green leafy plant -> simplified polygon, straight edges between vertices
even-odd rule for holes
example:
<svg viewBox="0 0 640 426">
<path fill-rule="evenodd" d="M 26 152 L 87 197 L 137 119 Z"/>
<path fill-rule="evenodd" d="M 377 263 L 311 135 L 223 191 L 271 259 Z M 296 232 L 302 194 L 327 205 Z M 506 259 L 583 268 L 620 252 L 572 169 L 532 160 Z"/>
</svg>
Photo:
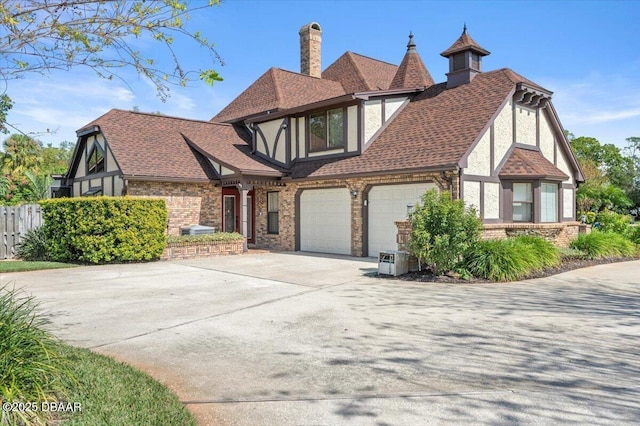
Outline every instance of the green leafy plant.
<svg viewBox="0 0 640 426">
<path fill-rule="evenodd" d="M 640 245 L 640 225 L 635 225 L 629 226 L 627 229 L 626 236 L 629 240 L 637 245 Z"/>
<path fill-rule="evenodd" d="M 434 274 L 439 275 L 455 269 L 462 259 L 462 255 L 479 240 L 482 224 L 474 209 L 465 207 L 463 200 L 453 200 L 448 192 L 439 193 L 435 190 L 430 190 L 423 195 L 421 204 L 417 205 L 410 217 L 412 228 L 409 244 L 409 249 L 411 253 L 429 267 Z"/>
<path fill-rule="evenodd" d="M 46 236 L 44 227 L 40 226 L 40 227 L 29 230 L 22 238 L 16 249 L 16 256 L 20 259 L 31 261 L 46 261 L 48 258 L 46 247 Z"/>
<path fill-rule="evenodd" d="M 596 221 L 600 224 L 599 231 L 608 232 L 614 232 L 623 235 L 627 232 L 627 228 L 628 228 L 631 222 L 631 216 L 618 213 L 609 210 L 605 210 L 597 214 Z"/>
<path fill-rule="evenodd" d="M 465 254 L 465 267 L 474 276 L 495 281 L 511 281 L 525 278 L 546 268 L 558 265 L 561 259 L 559 250 L 551 243 L 538 236 L 520 236 L 515 238 L 483 240 L 479 242 Z"/>
<path fill-rule="evenodd" d="M 147 198 L 111 197 L 94 197 L 92 198 L 66 198 L 45 200 L 41 202 L 47 245 L 47 251 L 52 260 L 64 262 L 77 261 L 88 263 L 129 262 L 154 260 L 161 256 L 166 243 L 165 231 L 168 217 L 164 200 Z"/>
<path fill-rule="evenodd" d="M 570 247 L 585 253 L 587 257 L 593 259 L 600 258 L 623 257 L 631 257 L 636 255 L 637 247 L 630 241 L 622 235 L 612 232 L 603 232 L 595 231 L 588 234 L 581 234 L 574 240 L 570 243 Z"/>
<path fill-rule="evenodd" d="M 169 236 L 167 238 L 167 244 L 185 243 L 196 242 L 218 242 L 241 241 L 243 240 L 243 236 L 238 233 L 232 233 L 218 232 L 213 234 L 193 235 Z"/>
<path fill-rule="evenodd" d="M 17 290 L 2 286 L 0 290 L 0 395 L 3 402 L 41 403 L 55 401 L 66 396 L 61 380 L 73 381 L 68 363 L 61 354 L 61 344 L 44 330 L 45 321 L 34 314 L 37 305 L 31 297 L 22 297 Z M 0 424 L 29 424 L 43 425 L 47 422 L 41 410 L 2 410 Z"/>
</svg>

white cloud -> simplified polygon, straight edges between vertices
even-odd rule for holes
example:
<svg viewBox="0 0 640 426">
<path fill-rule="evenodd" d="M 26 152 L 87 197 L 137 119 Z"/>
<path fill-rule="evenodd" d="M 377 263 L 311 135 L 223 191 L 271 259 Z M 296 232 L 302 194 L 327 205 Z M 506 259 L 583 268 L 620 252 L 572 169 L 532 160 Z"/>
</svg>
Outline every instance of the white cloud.
<svg viewBox="0 0 640 426">
<path fill-rule="evenodd" d="M 623 73 L 607 75 L 594 72 L 587 75 L 569 80 L 558 80 L 542 81 L 542 85 L 554 89 L 553 101 L 564 127 L 577 136 L 589 136 L 596 137 L 602 143 L 613 143 L 620 147 L 626 146 L 626 137 L 640 135 L 640 97 L 636 94 L 640 93 L 640 81 L 634 73 L 638 70 L 630 69 Z"/>
</svg>

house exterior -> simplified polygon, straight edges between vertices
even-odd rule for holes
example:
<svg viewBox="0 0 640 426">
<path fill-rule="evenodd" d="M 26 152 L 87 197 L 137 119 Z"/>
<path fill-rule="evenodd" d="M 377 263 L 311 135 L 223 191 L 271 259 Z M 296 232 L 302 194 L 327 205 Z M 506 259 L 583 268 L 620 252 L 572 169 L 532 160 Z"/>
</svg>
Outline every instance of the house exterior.
<svg viewBox="0 0 640 426">
<path fill-rule="evenodd" d="M 320 58 L 322 30 L 316 22 L 300 28 L 301 71 L 297 73 L 272 67 L 208 122 L 114 109 L 78 130 L 78 144 L 65 181 L 74 196 L 101 194 L 165 197 L 169 211 L 168 233 L 177 234 L 182 226 L 201 224 L 244 234 L 248 245 L 281 250 L 298 250 L 374 257 L 382 250 L 396 249 L 400 224 L 427 189 L 446 190 L 477 208 L 488 235 L 499 236 L 514 230 L 542 233 L 561 240 L 579 232 L 575 216 L 575 189 L 583 179 L 551 101 L 552 93 L 507 68 L 483 72 L 482 59 L 489 54 L 464 31 L 454 44 L 440 54 L 450 63 L 446 81 L 436 84 L 418 53 L 411 34 L 403 61 L 397 66 L 348 51 L 322 72 Z"/>
</svg>

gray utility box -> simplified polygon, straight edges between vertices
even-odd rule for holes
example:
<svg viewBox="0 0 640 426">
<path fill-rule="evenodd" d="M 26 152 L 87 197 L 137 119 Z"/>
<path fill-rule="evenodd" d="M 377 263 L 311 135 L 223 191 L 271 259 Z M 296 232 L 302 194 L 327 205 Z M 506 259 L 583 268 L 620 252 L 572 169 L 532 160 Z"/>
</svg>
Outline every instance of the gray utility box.
<svg viewBox="0 0 640 426">
<path fill-rule="evenodd" d="M 384 251 L 379 253 L 378 274 L 397 276 L 408 273 L 408 267 L 409 253 L 404 251 Z"/>
<path fill-rule="evenodd" d="M 193 226 L 184 227 L 180 229 L 181 231 L 181 235 L 196 235 L 211 234 L 215 233 L 215 227 L 212 227 L 200 225 L 191 225 Z"/>
</svg>

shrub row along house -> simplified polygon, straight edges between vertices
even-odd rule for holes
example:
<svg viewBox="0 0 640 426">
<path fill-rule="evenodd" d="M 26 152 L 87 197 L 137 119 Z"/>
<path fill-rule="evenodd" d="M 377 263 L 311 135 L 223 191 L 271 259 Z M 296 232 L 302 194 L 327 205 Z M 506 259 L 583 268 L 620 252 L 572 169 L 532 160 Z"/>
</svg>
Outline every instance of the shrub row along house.
<svg viewBox="0 0 640 426">
<path fill-rule="evenodd" d="M 478 209 L 488 235 L 503 234 L 511 229 L 536 229 L 562 239 L 579 232 L 575 217 L 575 188 L 583 178 L 551 102 L 552 93 L 507 68 L 482 73 L 482 58 L 489 54 L 464 31 L 451 47 L 440 54 L 450 62 L 446 82 L 435 84 L 416 49 L 412 34 L 399 67 L 348 51 L 321 72 L 321 27 L 315 22 L 300 29 L 301 73 L 271 68 L 208 122 L 114 109 L 77 131 L 78 143 L 65 181 L 74 196 L 101 194 L 165 197 L 169 211 L 168 233 L 177 234 L 182 226 L 201 224 L 244 234 L 248 244 L 266 248 L 368 256 L 397 247 L 397 221 L 403 219 L 427 189 L 446 190 Z"/>
</svg>

